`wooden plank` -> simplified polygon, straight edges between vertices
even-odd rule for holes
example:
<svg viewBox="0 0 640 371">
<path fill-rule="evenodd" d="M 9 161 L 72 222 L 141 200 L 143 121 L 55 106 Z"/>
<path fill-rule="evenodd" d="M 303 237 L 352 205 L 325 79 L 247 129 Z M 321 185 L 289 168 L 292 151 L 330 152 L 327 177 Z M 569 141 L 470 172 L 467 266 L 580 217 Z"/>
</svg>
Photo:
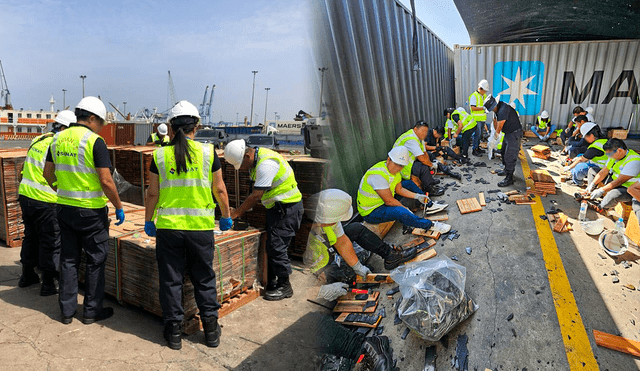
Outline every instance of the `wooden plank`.
<svg viewBox="0 0 640 371">
<path fill-rule="evenodd" d="M 449 220 L 448 214 L 443 214 L 439 215 L 430 215 L 426 217 L 428 219 L 432 221 L 445 221 Z"/>
<path fill-rule="evenodd" d="M 559 213 L 558 215 L 558 219 L 556 222 L 556 223 L 553 228 L 555 232 L 561 232 L 563 228 L 567 222 L 568 218 L 568 216 L 563 213 Z"/>
<path fill-rule="evenodd" d="M 419 254 L 413 259 L 405 263 L 406 264 L 416 262 L 424 261 L 432 258 L 436 256 L 438 252 L 434 249 L 430 249 L 425 251 L 424 251 Z"/>
<path fill-rule="evenodd" d="M 367 275 L 366 279 L 364 279 L 360 276 L 356 276 L 356 283 L 391 283 L 395 282 L 391 279 L 389 273 L 374 273 L 376 274 L 371 274 Z"/>
<path fill-rule="evenodd" d="M 483 192 L 480 192 L 479 195 L 479 202 L 480 206 L 486 206 L 485 196 Z"/>
<path fill-rule="evenodd" d="M 427 230 L 420 228 L 414 228 L 412 232 L 412 234 L 421 236 L 429 238 L 436 240 L 438 240 L 441 234 L 440 232 L 436 232 L 432 230 Z"/>
<path fill-rule="evenodd" d="M 468 199 L 457 200 L 456 202 L 457 204 L 461 214 L 465 214 L 475 212 L 481 211 L 482 209 L 477 199 L 475 198 L 470 198 Z"/>
<path fill-rule="evenodd" d="M 594 337 L 597 345 L 604 347 L 635 356 L 640 358 L 640 342 L 628 339 L 596 330 L 593 330 Z"/>
<path fill-rule="evenodd" d="M 365 222 L 363 222 L 363 225 L 376 234 L 379 238 L 384 239 L 384 238 L 389 231 L 393 226 L 395 222 L 396 221 L 389 221 L 391 222 L 387 222 L 378 224 L 373 224 Z"/>
<path fill-rule="evenodd" d="M 549 152 L 551 151 L 550 147 L 543 145 L 539 144 L 532 147 L 531 148 L 532 151 L 540 153 Z"/>
<path fill-rule="evenodd" d="M 638 246 L 640 243 L 640 224 L 636 215 L 635 212 L 630 212 L 629 216 L 625 231 L 625 235 L 634 243 Z"/>
<path fill-rule="evenodd" d="M 503 193 L 508 196 L 510 195 L 514 195 L 520 193 L 516 190 L 513 190 Z"/>
<path fill-rule="evenodd" d="M 346 317 L 350 314 L 348 313 L 342 313 L 337 317 L 335 321 L 339 323 L 341 323 L 345 325 L 361 327 L 372 328 L 377 328 L 382 318 L 381 316 L 378 316 L 376 322 L 372 325 L 366 323 L 356 322 L 345 322 Z"/>
<path fill-rule="evenodd" d="M 338 301 L 356 301 L 356 296 L 361 294 L 359 294 L 352 292 L 348 292 L 348 293 L 338 298 Z M 366 300 L 359 300 L 362 301 L 378 300 L 380 293 L 381 292 L 375 291 L 373 293 L 369 294 Z"/>
<path fill-rule="evenodd" d="M 417 246 L 425 242 L 426 241 L 425 238 L 421 237 L 418 237 L 402 245 L 401 244 L 402 249 L 407 249 L 412 247 Z"/>
<path fill-rule="evenodd" d="M 333 310 L 334 312 L 349 313 L 373 313 L 376 311 L 378 303 L 377 301 L 364 301 L 339 301 L 336 305 Z M 368 307 L 364 309 L 368 302 L 374 302 L 375 304 Z"/>
</svg>

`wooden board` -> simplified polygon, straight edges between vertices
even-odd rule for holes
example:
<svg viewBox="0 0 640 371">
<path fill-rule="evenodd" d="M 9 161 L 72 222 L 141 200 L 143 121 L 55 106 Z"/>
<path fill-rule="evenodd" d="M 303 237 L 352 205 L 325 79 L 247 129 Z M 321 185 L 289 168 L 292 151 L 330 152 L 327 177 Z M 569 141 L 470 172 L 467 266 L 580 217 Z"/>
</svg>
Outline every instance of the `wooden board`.
<svg viewBox="0 0 640 371">
<path fill-rule="evenodd" d="M 461 214 L 465 214 L 475 212 L 481 211 L 482 209 L 477 199 L 475 198 L 470 198 L 468 199 L 457 200 L 456 202 L 457 204 Z"/>
<path fill-rule="evenodd" d="M 485 196 L 483 192 L 480 192 L 479 195 L 479 202 L 480 206 L 486 206 Z"/>
<path fill-rule="evenodd" d="M 378 224 L 373 224 L 365 222 L 362 223 L 363 225 L 376 234 L 379 238 L 384 239 L 384 238 L 389 231 L 393 226 L 395 222 L 396 221 L 389 221 L 391 222 L 387 222 Z"/>
<path fill-rule="evenodd" d="M 513 190 L 503 193 L 508 196 L 517 194 L 520 193 L 516 190 Z"/>
<path fill-rule="evenodd" d="M 421 236 L 429 238 L 436 240 L 438 240 L 441 234 L 440 232 L 436 232 L 431 230 L 427 230 L 420 228 L 415 228 L 412 232 L 412 234 Z"/>
<path fill-rule="evenodd" d="M 622 217 L 624 221 L 627 221 L 632 211 L 632 205 L 628 203 L 618 202 L 614 209 L 615 211 L 618 215 L 618 217 Z"/>
<path fill-rule="evenodd" d="M 442 214 L 438 215 L 428 215 L 427 218 L 428 219 L 432 221 L 445 221 L 449 220 L 448 214 Z"/>
<path fill-rule="evenodd" d="M 597 345 L 611 349 L 628 354 L 638 357 L 640 357 L 640 342 L 628 339 L 596 330 L 593 330 L 594 337 Z"/>
<path fill-rule="evenodd" d="M 636 215 L 635 212 L 630 212 L 629 216 L 625 231 L 625 235 L 634 243 L 637 245 L 640 245 L 640 224 Z"/>
<path fill-rule="evenodd" d="M 393 281 L 388 273 L 380 273 L 376 274 L 371 274 L 367 275 L 366 279 L 364 279 L 360 276 L 356 276 L 356 283 L 391 283 L 395 282 Z M 377 281 L 376 281 L 375 277 L 384 277 L 384 279 Z"/>
<path fill-rule="evenodd" d="M 245 292 L 241 294 L 236 297 L 230 299 L 226 302 L 222 304 L 221 308 L 219 310 L 219 318 L 220 318 L 247 304 L 256 299 L 260 296 L 260 292 L 258 290 L 250 289 Z"/>
<path fill-rule="evenodd" d="M 531 150 L 538 153 L 549 153 L 551 150 L 549 146 L 538 144 L 538 145 L 531 147 Z"/>
<path fill-rule="evenodd" d="M 420 253 L 413 259 L 405 263 L 406 264 L 416 262 L 424 261 L 432 258 L 436 256 L 438 252 L 434 249 L 430 249 Z"/>
<path fill-rule="evenodd" d="M 558 218 L 553 228 L 554 231 L 558 232 L 562 232 L 563 228 L 567 222 L 568 218 L 568 216 L 562 213 L 558 213 Z"/>
<path fill-rule="evenodd" d="M 417 246 L 425 242 L 426 241 L 425 238 L 421 237 L 418 237 L 402 245 L 401 244 L 402 249 L 407 249 L 412 247 Z"/>
<path fill-rule="evenodd" d="M 558 218 L 553 214 L 547 214 L 548 221 L 552 224 L 552 228 L 554 226 Z M 566 232 L 571 231 L 573 230 L 572 226 L 570 222 L 567 222 L 564 226 L 561 232 Z"/>
<path fill-rule="evenodd" d="M 547 170 L 530 170 L 530 175 L 534 182 L 549 183 L 555 185 L 555 181 Z"/>
<path fill-rule="evenodd" d="M 336 305 L 333 310 L 334 312 L 349 313 L 374 313 L 377 308 L 378 302 L 376 301 L 352 300 L 354 301 L 339 301 Z M 364 309 L 365 305 L 369 302 L 374 302 L 375 304 Z"/>
<path fill-rule="evenodd" d="M 355 299 L 358 294 L 353 292 L 348 292 L 348 293 L 338 298 L 338 301 L 358 301 Z M 380 293 L 381 292 L 375 291 L 373 293 L 369 294 L 366 300 L 359 300 L 361 301 L 378 300 Z"/>
<path fill-rule="evenodd" d="M 345 323 L 346 316 L 350 313 L 341 313 L 335 320 L 336 322 L 341 323 L 345 325 L 361 327 L 372 328 L 377 328 L 382 318 L 383 317 L 379 316 L 376 322 L 372 325 L 366 323 L 352 322 Z"/>
</svg>

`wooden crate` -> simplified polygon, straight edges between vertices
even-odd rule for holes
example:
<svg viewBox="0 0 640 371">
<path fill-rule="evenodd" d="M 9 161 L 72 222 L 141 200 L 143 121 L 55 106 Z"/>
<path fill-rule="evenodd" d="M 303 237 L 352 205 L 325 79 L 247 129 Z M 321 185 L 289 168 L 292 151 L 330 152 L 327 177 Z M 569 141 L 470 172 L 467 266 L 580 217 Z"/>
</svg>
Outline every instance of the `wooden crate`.
<svg viewBox="0 0 640 371">
<path fill-rule="evenodd" d="M 628 130 L 614 129 L 616 130 L 608 130 L 607 134 L 608 138 L 612 138 L 624 140 L 627 139 L 628 134 Z"/>
<path fill-rule="evenodd" d="M 7 247 L 20 247 L 24 236 L 24 225 L 22 221 L 21 209 L 18 200 L 18 192 L 22 168 L 26 157 L 27 149 L 15 149 L 0 153 L 0 197 L 3 197 L 0 201 L 0 239 L 4 241 Z"/>
<path fill-rule="evenodd" d="M 475 198 L 471 198 L 459 200 L 456 201 L 457 204 L 461 214 L 465 214 L 475 212 L 481 211 L 483 209 L 482 208 L 477 199 L 474 197 Z"/>
</svg>

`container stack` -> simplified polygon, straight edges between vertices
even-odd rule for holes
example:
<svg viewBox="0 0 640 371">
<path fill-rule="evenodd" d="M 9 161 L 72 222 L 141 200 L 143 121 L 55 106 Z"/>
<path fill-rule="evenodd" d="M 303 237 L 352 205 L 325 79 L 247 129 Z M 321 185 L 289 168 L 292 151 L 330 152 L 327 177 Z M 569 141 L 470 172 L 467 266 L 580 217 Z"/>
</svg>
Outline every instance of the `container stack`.
<svg viewBox="0 0 640 371">
<path fill-rule="evenodd" d="M 552 177 L 547 170 L 531 170 L 531 177 L 534 182 L 534 189 L 528 191 L 528 193 L 532 193 L 541 196 L 545 196 L 548 194 L 556 194 L 556 184 Z"/>
<path fill-rule="evenodd" d="M 0 152 L 0 191 L 2 199 L 0 202 L 0 238 L 5 242 L 8 247 L 20 247 L 22 239 L 24 236 L 24 226 L 22 222 L 21 210 L 18 200 L 18 192 L 22 168 L 26 157 L 27 149 L 15 149 L 15 150 Z"/>
</svg>

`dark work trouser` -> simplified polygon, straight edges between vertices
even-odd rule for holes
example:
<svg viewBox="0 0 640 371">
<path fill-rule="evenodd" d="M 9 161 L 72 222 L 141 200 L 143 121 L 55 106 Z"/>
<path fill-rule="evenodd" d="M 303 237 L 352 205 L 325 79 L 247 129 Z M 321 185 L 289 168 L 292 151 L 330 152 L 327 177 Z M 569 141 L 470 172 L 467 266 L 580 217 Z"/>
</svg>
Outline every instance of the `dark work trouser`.
<svg viewBox="0 0 640 371">
<path fill-rule="evenodd" d="M 22 212 L 22 217 L 24 225 L 24 237 L 22 242 L 21 257 L 21 264 L 26 268 L 30 268 L 39 267 L 45 275 L 57 276 L 60 263 L 60 228 L 58 224 L 56 210 L 56 204 L 39 201 L 22 195 L 19 195 L 19 201 Z"/>
<path fill-rule="evenodd" d="M 391 252 L 391 247 L 377 236 L 376 234 L 367 228 L 361 223 L 354 222 L 344 227 L 344 233 L 351 241 L 356 243 L 363 248 L 382 257 L 384 259 L 388 258 L 388 257 Z"/>
<path fill-rule="evenodd" d="M 159 297 L 165 322 L 181 322 L 184 318 L 184 310 L 182 304 L 185 271 L 189 272 L 191 281 L 194 287 L 194 295 L 201 317 L 218 317 L 218 310 L 220 306 L 217 299 L 217 293 L 215 277 L 215 273 L 212 267 L 215 247 L 213 231 L 186 231 L 180 230 L 158 229 L 156 239 L 156 258 L 158 263 L 159 283 Z"/>
<path fill-rule="evenodd" d="M 105 282 L 105 265 L 109 250 L 109 223 L 107 207 L 99 209 L 89 209 L 58 205 L 57 210 L 58 220 L 60 225 L 61 239 L 60 272 L 60 287 L 59 302 L 63 316 L 71 316 L 76 312 L 78 287 L 78 272 L 81 256 L 81 252 L 84 248 L 86 259 L 85 282 L 85 291 L 83 315 L 90 318 L 96 317 L 103 309 Z"/>
<path fill-rule="evenodd" d="M 572 127 L 567 131 L 566 129 L 561 132 L 561 139 L 563 144 L 566 145 L 568 144 L 567 141 L 572 135 L 574 131 L 574 128 Z"/>
<path fill-rule="evenodd" d="M 434 179 L 431 173 L 431 168 L 416 159 L 413 164 L 411 168 L 411 175 L 415 176 L 419 178 L 421 182 L 421 187 L 423 191 L 428 187 L 435 183 Z"/>
<path fill-rule="evenodd" d="M 513 175 L 515 169 L 519 154 L 523 132 L 521 128 L 511 133 L 505 134 L 503 142 L 504 152 L 504 156 L 505 172 L 508 174 Z"/>
<path fill-rule="evenodd" d="M 466 131 L 461 134 L 461 151 L 460 155 L 465 156 L 463 157 L 468 157 L 468 151 L 472 137 L 472 136 L 475 132 L 475 128 Z"/>
<path fill-rule="evenodd" d="M 266 212 L 266 224 L 267 240 L 266 247 L 268 259 L 268 275 L 270 279 L 274 277 L 288 277 L 292 272 L 290 261 L 288 255 L 288 249 L 293 237 L 295 236 L 301 224 L 303 212 L 304 211 L 302 201 L 291 204 L 283 204 L 278 202 Z"/>
</svg>

